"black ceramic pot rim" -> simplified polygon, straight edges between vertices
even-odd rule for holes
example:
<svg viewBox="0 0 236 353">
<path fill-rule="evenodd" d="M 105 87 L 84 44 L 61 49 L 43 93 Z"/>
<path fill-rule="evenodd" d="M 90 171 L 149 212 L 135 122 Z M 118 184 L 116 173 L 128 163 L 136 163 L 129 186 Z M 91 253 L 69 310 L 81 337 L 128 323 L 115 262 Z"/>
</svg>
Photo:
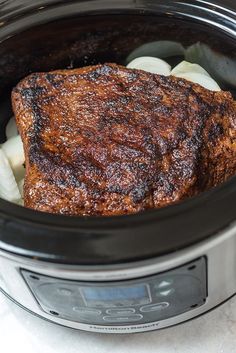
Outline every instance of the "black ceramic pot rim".
<svg viewBox="0 0 236 353">
<path fill-rule="evenodd" d="M 229 201 L 228 208 L 232 208 L 235 212 L 235 216 L 232 220 L 236 219 L 236 197 L 234 205 L 231 202 L 231 195 L 236 196 L 236 178 L 236 176 L 223 184 L 208 191 L 204 192 L 199 195 L 172 205 L 158 209 L 153 209 L 129 215 L 113 216 L 67 216 L 36 211 L 11 203 L 0 198 L 0 225 L 4 222 L 2 220 L 10 217 L 15 220 L 20 221 L 30 226 L 39 225 L 51 228 L 58 228 L 77 233 L 81 231 L 100 231 L 116 228 L 121 229 L 136 225 L 141 225 L 147 222 L 155 223 L 162 220 L 166 220 L 170 221 L 171 218 L 176 216 L 183 217 L 186 212 L 190 212 L 199 219 L 199 214 L 197 213 L 200 208 L 202 209 L 210 203 L 212 207 L 217 207 L 221 208 L 221 202 L 228 200 Z M 222 210 L 222 219 L 228 219 L 226 209 Z M 221 224 L 225 227 L 225 222 Z M 214 208 L 212 210 L 214 213 Z"/>
<path fill-rule="evenodd" d="M 148 211 L 133 215 L 110 217 L 73 217 L 54 215 L 38 212 L 14 205 L 0 199 L 0 248 L 11 253 L 53 262 L 82 265 L 93 265 L 116 264 L 147 259 L 167 254 L 197 243 L 209 237 L 214 236 L 231 225 L 236 219 L 236 176 L 226 183 L 216 188 L 185 201 L 162 209 Z"/>
<path fill-rule="evenodd" d="M 156 0 L 118 0 L 114 1 L 108 0 L 31 0 L 6 1 L 0 1 L 0 28 L 6 37 L 12 35 L 12 23 L 15 29 L 22 30 L 22 27 L 29 28 L 37 22 L 40 23 L 47 22 L 49 17 L 53 21 L 64 16 L 80 14 L 81 15 L 85 14 L 93 15 L 102 14 L 121 13 L 125 10 L 127 13 L 134 13 L 142 15 L 158 13 L 171 18 L 174 16 L 180 19 L 192 19 L 190 20 L 210 24 L 215 27 L 234 37 L 236 29 L 235 24 L 236 19 L 235 4 L 234 0 Z M 59 13 L 55 12 L 56 7 Z"/>
<path fill-rule="evenodd" d="M 236 176 L 226 183 L 187 201 L 161 209 L 148 211 L 134 215 L 111 217 L 70 217 L 58 215 L 52 215 L 31 210 L 17 206 L 0 199 L 0 249 L 16 254 L 48 261 L 81 265 L 95 265 L 114 264 L 142 260 L 170 253 L 188 246 L 214 235 L 228 227 L 236 220 Z M 194 7 L 197 13 L 203 4 L 207 10 L 209 16 L 215 16 L 216 10 L 221 12 L 225 22 L 225 27 L 231 34 L 235 29 L 235 13 L 222 7 L 223 5 L 235 8 L 233 1 L 214 1 L 215 11 L 212 2 L 200 1 L 159 1 L 163 11 L 168 4 L 175 4 L 180 11 L 183 4 Z M 16 8 L 8 9 L 6 1 L 6 12 L 0 18 L 12 24 L 14 20 L 23 16 Z M 124 3 L 130 7 L 142 9 L 144 4 L 155 3 L 151 1 L 119 1 L 122 7 Z M 109 1 L 80 1 L 82 3 L 107 4 Z M 45 3 L 62 4 L 62 1 L 44 1 Z M 30 1 L 24 1 L 28 4 L 30 13 L 35 11 L 29 6 Z M 38 1 L 34 3 L 43 3 L 43 1 Z M 179 10 L 179 17 L 183 16 Z M 74 2 L 68 0 L 68 4 Z M 229 18 L 233 21 L 227 22 Z"/>
</svg>

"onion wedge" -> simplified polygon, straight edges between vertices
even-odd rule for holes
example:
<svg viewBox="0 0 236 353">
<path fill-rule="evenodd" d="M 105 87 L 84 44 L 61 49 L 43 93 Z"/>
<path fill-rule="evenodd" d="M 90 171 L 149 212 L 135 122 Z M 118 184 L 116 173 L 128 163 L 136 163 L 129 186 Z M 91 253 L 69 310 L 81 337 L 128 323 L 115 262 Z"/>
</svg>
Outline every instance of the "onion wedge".
<svg viewBox="0 0 236 353">
<path fill-rule="evenodd" d="M 171 69 L 170 65 L 168 63 L 161 59 L 153 57 L 147 57 L 143 56 L 135 59 L 128 64 L 127 68 L 133 69 L 137 69 L 145 71 L 150 73 L 168 76 L 170 75 Z"/>
<path fill-rule="evenodd" d="M 21 198 L 21 196 L 13 173 L 7 158 L 3 151 L 0 148 L 0 197 L 8 201 L 15 202 L 19 201 Z"/>
</svg>

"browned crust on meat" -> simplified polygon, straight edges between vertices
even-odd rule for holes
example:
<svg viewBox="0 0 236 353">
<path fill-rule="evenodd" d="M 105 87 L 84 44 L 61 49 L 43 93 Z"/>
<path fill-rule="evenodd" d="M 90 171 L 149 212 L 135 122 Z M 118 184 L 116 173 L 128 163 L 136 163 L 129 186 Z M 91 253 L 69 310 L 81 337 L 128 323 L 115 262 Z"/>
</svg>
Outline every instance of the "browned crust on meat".
<svg viewBox="0 0 236 353">
<path fill-rule="evenodd" d="M 21 81 L 12 93 L 12 101 L 18 127 L 23 140 L 26 158 L 26 174 L 24 191 L 26 207 L 46 212 L 73 215 L 114 215 L 134 213 L 145 209 L 162 207 L 186 199 L 223 182 L 236 173 L 236 104 L 229 92 L 213 92 L 179 78 L 160 76 L 137 70 L 132 70 L 113 64 L 107 64 L 72 70 L 62 70 L 46 73 L 35 73 Z"/>
</svg>

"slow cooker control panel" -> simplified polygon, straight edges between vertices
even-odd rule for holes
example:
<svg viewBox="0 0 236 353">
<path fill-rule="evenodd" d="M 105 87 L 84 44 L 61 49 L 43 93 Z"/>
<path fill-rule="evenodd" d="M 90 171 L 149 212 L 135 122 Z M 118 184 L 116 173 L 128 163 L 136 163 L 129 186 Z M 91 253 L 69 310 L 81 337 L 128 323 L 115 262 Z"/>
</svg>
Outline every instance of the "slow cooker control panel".
<svg viewBox="0 0 236 353">
<path fill-rule="evenodd" d="M 22 269 L 21 272 L 32 294 L 40 306 L 42 310 L 49 314 L 65 319 L 76 322 L 106 326 L 109 325 L 128 325 L 148 323 L 161 320 L 167 319 L 191 310 L 204 304 L 206 300 L 207 292 L 206 259 L 203 257 L 181 267 L 159 274 L 144 278 L 130 280 L 111 282 L 86 282 L 67 280 L 50 277 L 26 270 Z"/>
</svg>

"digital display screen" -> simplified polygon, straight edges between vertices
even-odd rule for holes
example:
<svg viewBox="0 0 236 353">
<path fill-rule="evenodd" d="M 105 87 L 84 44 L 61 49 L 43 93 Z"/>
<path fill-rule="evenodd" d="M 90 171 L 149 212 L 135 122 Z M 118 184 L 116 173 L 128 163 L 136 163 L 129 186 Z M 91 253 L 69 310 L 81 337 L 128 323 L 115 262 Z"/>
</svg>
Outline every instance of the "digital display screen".
<svg viewBox="0 0 236 353">
<path fill-rule="evenodd" d="M 96 302 L 117 302 L 128 301 L 132 302 L 133 301 L 142 300 L 149 301 L 149 293 L 146 285 L 135 285 L 137 286 L 121 287 L 87 287 L 82 289 L 83 296 L 87 303 Z"/>
</svg>

